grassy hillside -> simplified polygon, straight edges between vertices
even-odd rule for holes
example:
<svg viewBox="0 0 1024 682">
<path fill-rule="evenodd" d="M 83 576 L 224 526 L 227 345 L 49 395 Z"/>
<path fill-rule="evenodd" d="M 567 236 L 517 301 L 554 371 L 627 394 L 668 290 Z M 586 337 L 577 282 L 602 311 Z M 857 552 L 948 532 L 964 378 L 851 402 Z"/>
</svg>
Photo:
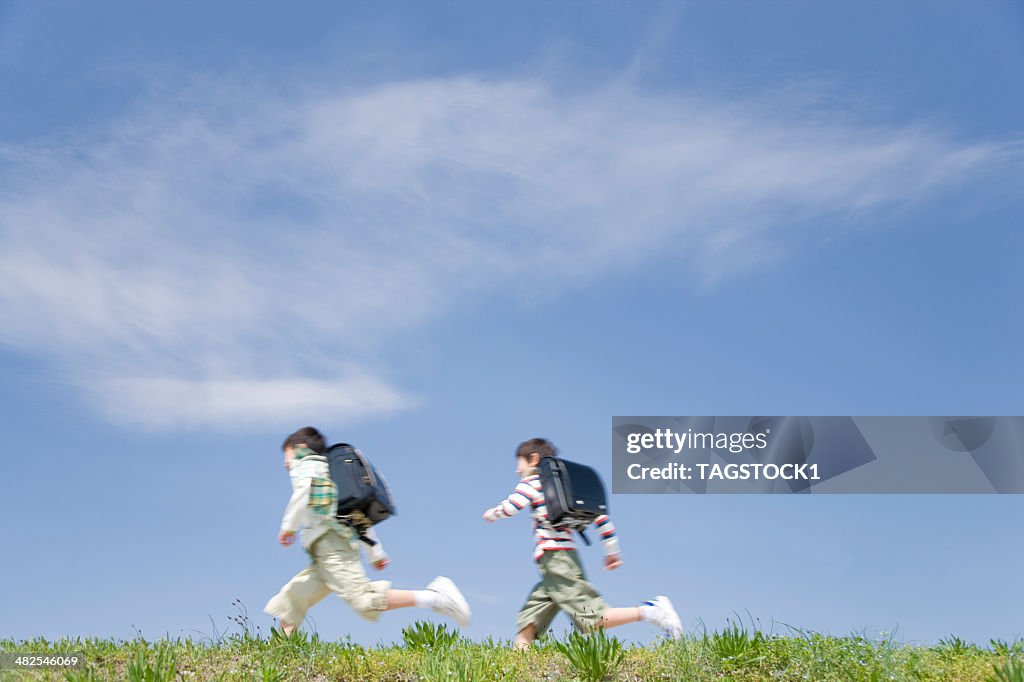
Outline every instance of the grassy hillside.
<svg viewBox="0 0 1024 682">
<path fill-rule="evenodd" d="M 952 637 L 933 647 L 912 646 L 887 639 L 868 639 L 861 636 L 835 637 L 800 631 L 775 636 L 735 623 L 720 631 L 687 636 L 680 641 L 630 647 L 602 634 L 586 637 L 575 634 L 559 639 L 545 639 L 526 653 L 512 650 L 508 641 L 470 642 L 446 627 L 419 622 L 405 629 L 400 644 L 367 648 L 347 641 L 329 642 L 304 632 L 287 639 L 274 632 L 265 639 L 246 627 L 238 634 L 201 639 L 111 641 L 100 639 L 0 641 L 0 652 L 81 653 L 88 664 L 77 670 L 27 672 L 7 670 L 0 673 L 0 679 L 123 680 L 158 682 L 165 680 L 333 680 L 372 681 L 561 680 L 845 680 L 858 681 L 905 680 L 994 680 L 998 682 L 1024 682 L 1024 640 L 1012 643 L 993 641 L 984 649 Z"/>
</svg>

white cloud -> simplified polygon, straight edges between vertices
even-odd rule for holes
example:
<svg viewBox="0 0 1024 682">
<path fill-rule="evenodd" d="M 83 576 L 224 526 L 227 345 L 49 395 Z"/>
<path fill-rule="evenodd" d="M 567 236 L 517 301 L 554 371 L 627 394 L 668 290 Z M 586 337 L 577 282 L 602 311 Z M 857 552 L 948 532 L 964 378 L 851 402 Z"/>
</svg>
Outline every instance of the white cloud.
<svg viewBox="0 0 1024 682">
<path fill-rule="evenodd" d="M 373 377 L 357 375 L 334 381 L 307 379 L 219 379 L 186 380 L 168 377 L 111 379 L 87 385 L 83 389 L 98 396 L 102 407 L 113 420 L 146 428 L 169 428 L 204 424 L 215 427 L 260 426 L 305 422 L 338 423 L 373 415 L 388 414 L 410 406 L 410 399 Z"/>
<path fill-rule="evenodd" d="M 785 253 L 813 223 L 843 226 L 841 216 L 928 199 L 940 190 L 991 175 L 1007 163 L 1019 165 L 1019 149 L 997 141 L 965 143 L 923 126 L 866 126 L 765 100 L 732 101 L 689 95 L 652 95 L 622 85 L 568 95 L 537 82 L 464 77 L 318 89 L 286 96 L 257 87 L 210 79 L 173 97 L 159 95 L 107 126 L 47 145 L 16 145 L 0 150 L 0 317 L 0 340 L 25 351 L 54 358 L 102 411 L 118 421 L 153 426 L 229 426 L 285 412 L 292 420 L 320 405 L 341 421 L 388 413 L 411 402 L 377 370 L 394 337 L 498 290 L 534 292 L 531 273 L 544 272 L 543 288 L 552 294 L 656 258 L 675 259 L 710 282 Z"/>
</svg>

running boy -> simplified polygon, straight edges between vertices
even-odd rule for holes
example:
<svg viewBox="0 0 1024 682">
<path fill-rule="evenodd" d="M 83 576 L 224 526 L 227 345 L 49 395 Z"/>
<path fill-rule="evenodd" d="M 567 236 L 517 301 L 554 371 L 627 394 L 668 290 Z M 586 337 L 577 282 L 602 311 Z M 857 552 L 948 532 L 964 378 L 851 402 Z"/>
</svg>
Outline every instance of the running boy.
<svg viewBox="0 0 1024 682">
<path fill-rule="evenodd" d="M 322 486 L 317 483 L 329 478 L 327 459 L 321 454 L 325 448 L 325 438 L 314 427 L 304 427 L 289 436 L 283 443 L 284 465 L 289 471 L 293 492 L 284 514 L 278 538 L 280 544 L 287 547 L 293 543 L 297 531 L 302 530 L 302 543 L 313 561 L 283 587 L 266 605 L 264 611 L 277 619 L 283 632 L 289 635 L 302 623 L 309 608 L 333 592 L 343 599 L 360 615 L 372 622 L 384 611 L 413 606 L 428 608 L 452 618 L 464 628 L 470 621 L 470 610 L 461 592 L 449 578 L 438 577 L 422 590 L 394 590 L 389 581 L 368 581 L 360 557 L 356 531 L 336 520 L 337 494 L 332 485 Z M 374 543 L 370 558 L 375 568 L 380 571 L 390 563 L 372 528 L 366 534 Z"/>
<path fill-rule="evenodd" d="M 547 630 L 559 610 L 565 610 L 578 629 L 584 632 L 613 627 L 642 620 L 654 624 L 675 639 L 681 636 L 681 623 L 669 599 L 662 595 L 637 607 L 611 609 L 586 579 L 569 529 L 553 527 L 547 520 L 547 510 L 537 467 L 542 456 L 556 456 L 557 450 L 548 440 L 533 438 L 520 444 L 517 450 L 517 473 L 521 479 L 512 494 L 498 505 L 484 512 L 483 518 L 488 522 L 512 516 L 529 506 L 533 518 L 536 543 L 534 554 L 541 575 L 517 617 L 516 648 L 523 649 Z M 605 552 L 605 566 L 609 571 L 618 568 L 622 563 L 614 526 L 606 514 L 595 519 Z"/>
</svg>

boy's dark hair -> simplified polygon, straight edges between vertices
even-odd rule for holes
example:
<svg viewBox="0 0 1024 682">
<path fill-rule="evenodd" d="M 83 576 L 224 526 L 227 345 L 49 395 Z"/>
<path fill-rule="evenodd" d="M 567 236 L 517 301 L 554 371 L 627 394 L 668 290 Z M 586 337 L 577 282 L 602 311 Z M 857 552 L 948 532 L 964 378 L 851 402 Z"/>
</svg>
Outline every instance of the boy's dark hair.
<svg viewBox="0 0 1024 682">
<path fill-rule="evenodd" d="M 541 438 L 533 438 L 521 443 L 518 447 L 516 452 L 516 456 L 526 458 L 534 452 L 538 453 L 541 458 L 546 457 L 553 457 L 557 456 L 557 448 L 548 440 Z"/>
<path fill-rule="evenodd" d="M 315 428 L 311 426 L 307 426 L 297 430 L 286 438 L 282 445 L 282 450 L 290 447 L 294 447 L 300 444 L 304 444 L 316 453 L 322 453 L 326 446 L 326 442 L 324 436 Z"/>
</svg>

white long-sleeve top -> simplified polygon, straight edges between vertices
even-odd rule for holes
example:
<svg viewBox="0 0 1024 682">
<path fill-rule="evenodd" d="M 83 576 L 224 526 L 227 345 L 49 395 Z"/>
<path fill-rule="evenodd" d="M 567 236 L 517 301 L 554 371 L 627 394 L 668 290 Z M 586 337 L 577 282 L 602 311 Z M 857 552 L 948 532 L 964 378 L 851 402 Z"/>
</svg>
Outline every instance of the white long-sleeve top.
<svg viewBox="0 0 1024 682">
<path fill-rule="evenodd" d="M 546 503 L 539 475 L 535 473 L 524 477 L 509 496 L 495 507 L 485 512 L 488 519 L 493 520 L 514 516 L 529 505 L 534 523 L 535 542 L 534 559 L 539 560 L 545 551 L 551 551 L 575 549 L 573 534 L 571 530 L 566 528 L 554 528 L 549 523 Z M 619 545 L 614 526 L 607 515 L 601 515 L 594 521 L 602 540 L 602 544 L 606 555 L 619 554 Z"/>
<path fill-rule="evenodd" d="M 310 505 L 310 493 L 313 478 L 329 478 L 329 468 L 325 457 L 314 455 L 310 455 L 292 461 L 289 471 L 293 492 L 285 509 L 281 524 L 280 531 L 300 532 L 302 545 L 308 550 L 318 538 L 330 530 L 340 530 L 341 526 L 332 513 L 326 516 L 315 513 Z M 359 543 L 369 554 L 371 561 L 376 562 L 388 558 L 372 527 L 365 532 L 367 537 L 377 543 L 371 547 L 359 541 Z"/>
</svg>

